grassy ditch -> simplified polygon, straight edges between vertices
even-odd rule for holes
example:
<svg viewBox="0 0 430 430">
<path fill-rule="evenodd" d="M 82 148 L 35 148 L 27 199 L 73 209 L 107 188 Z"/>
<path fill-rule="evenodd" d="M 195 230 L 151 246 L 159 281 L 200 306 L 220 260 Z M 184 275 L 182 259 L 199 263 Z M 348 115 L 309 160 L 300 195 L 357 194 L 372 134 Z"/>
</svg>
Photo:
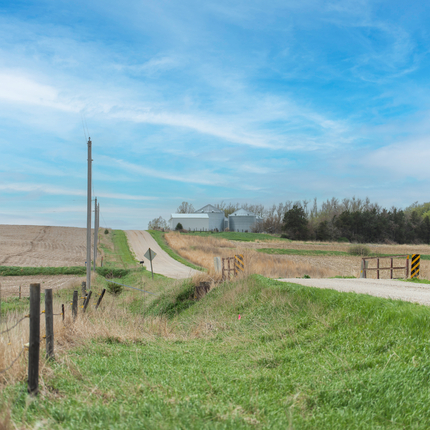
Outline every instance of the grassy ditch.
<svg viewBox="0 0 430 430">
<path fill-rule="evenodd" d="M 199 236 L 207 237 L 208 236 L 216 238 L 223 238 L 228 240 L 249 242 L 275 240 L 291 242 L 291 240 L 282 238 L 273 235 L 261 233 L 229 232 L 190 232 L 186 233 L 180 233 L 183 234 Z"/>
<path fill-rule="evenodd" d="M 42 394 L 29 403 L 24 381 L 7 387 L 0 393 L 0 404 L 10 407 L 13 421 L 28 428 L 42 422 L 47 428 L 58 429 L 104 428 L 127 429 L 143 428 L 232 429 L 263 428 L 286 429 L 405 428 L 426 429 L 430 420 L 430 377 L 429 338 L 430 308 L 410 303 L 283 283 L 255 276 L 219 286 L 198 302 L 190 301 L 190 286 L 185 283 L 169 283 L 165 294 L 158 295 L 147 308 L 144 320 L 132 313 L 135 324 L 124 314 L 115 317 L 116 301 L 108 305 L 110 321 L 97 330 L 96 313 L 85 323 L 85 341 L 71 349 L 44 373 Z M 135 305 L 141 296 L 134 296 L 134 300 L 121 299 L 124 309 Z M 80 331 L 76 325 L 74 336 Z"/>
<path fill-rule="evenodd" d="M 196 270 L 205 271 L 206 269 L 196 265 L 185 259 L 176 253 L 173 249 L 169 247 L 165 240 L 164 235 L 166 233 L 156 230 L 148 230 L 148 231 L 162 249 L 171 257 L 181 263 Z"/>
</svg>

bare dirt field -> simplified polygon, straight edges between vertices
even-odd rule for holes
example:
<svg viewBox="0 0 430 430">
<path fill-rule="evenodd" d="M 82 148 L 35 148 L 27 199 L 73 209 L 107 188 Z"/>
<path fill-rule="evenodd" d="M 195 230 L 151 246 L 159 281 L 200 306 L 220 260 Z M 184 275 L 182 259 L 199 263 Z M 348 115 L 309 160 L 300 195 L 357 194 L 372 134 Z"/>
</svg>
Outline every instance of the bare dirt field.
<svg viewBox="0 0 430 430">
<path fill-rule="evenodd" d="M 86 259 L 86 229 L 82 228 L 64 227 L 34 226 L 0 225 L 0 266 L 50 267 L 75 266 L 84 266 Z"/>
<path fill-rule="evenodd" d="M 12 296 L 17 297 L 19 293 L 19 286 L 21 286 L 21 292 L 23 297 L 29 296 L 29 289 L 30 283 L 40 283 L 42 291 L 46 288 L 50 288 L 54 290 L 68 287 L 74 285 L 78 285 L 86 278 L 72 275 L 37 275 L 33 276 L 18 276 L 0 277 L 0 291 L 1 297 L 10 297 Z"/>
</svg>

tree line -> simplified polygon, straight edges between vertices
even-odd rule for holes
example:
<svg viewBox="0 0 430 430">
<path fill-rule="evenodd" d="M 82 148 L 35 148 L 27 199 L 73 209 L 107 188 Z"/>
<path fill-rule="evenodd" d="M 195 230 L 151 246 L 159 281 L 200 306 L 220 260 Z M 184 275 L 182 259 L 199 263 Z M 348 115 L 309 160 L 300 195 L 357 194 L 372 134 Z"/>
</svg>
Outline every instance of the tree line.
<svg viewBox="0 0 430 430">
<path fill-rule="evenodd" d="M 319 204 L 316 198 L 314 200 L 290 201 L 283 202 L 266 207 L 262 204 L 238 203 L 227 203 L 223 201 L 214 205 L 219 209 L 223 210 L 226 217 L 237 210 L 242 208 L 261 217 L 262 221 L 255 224 L 253 228 L 253 232 L 264 232 L 283 235 L 294 240 L 345 241 L 367 243 L 430 243 L 430 203 L 419 204 L 415 202 L 404 210 L 394 207 L 389 209 L 383 208 L 376 203 L 372 203 L 369 198 L 363 199 L 353 197 L 343 199 L 331 198 Z M 187 202 L 183 202 L 177 209 L 176 213 L 190 213 L 195 212 L 193 205 Z M 156 228 L 167 228 L 167 223 L 160 217 L 151 221 L 149 227 Z"/>
</svg>

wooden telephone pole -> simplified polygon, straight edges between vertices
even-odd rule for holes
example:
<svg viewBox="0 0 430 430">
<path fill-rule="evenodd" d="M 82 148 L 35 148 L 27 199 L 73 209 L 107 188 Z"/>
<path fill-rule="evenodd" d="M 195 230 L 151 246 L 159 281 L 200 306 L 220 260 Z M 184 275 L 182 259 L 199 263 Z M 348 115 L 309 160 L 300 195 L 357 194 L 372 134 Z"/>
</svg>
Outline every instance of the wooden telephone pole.
<svg viewBox="0 0 430 430">
<path fill-rule="evenodd" d="M 88 142 L 88 162 L 87 185 L 87 253 L 86 276 L 86 288 L 89 290 L 91 287 L 91 210 L 92 206 L 91 199 L 92 173 L 92 143 L 89 137 Z"/>
</svg>

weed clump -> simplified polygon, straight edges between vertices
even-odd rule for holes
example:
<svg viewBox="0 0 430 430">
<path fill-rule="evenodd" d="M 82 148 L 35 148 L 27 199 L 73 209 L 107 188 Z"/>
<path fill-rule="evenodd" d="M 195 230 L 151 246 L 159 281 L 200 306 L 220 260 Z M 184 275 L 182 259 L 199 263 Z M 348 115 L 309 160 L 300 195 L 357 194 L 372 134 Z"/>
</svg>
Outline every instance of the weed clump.
<svg viewBox="0 0 430 430">
<path fill-rule="evenodd" d="M 348 249 L 348 253 L 355 256 L 363 256 L 361 257 L 369 256 L 371 253 L 371 251 L 369 247 L 365 245 L 359 244 L 352 246 Z"/>
<path fill-rule="evenodd" d="M 114 296 L 118 296 L 122 293 L 124 289 L 123 286 L 117 284 L 112 282 L 108 282 L 107 285 L 107 292 L 112 295 Z"/>
<path fill-rule="evenodd" d="M 109 230 L 107 229 L 105 229 L 104 233 L 105 235 L 109 234 Z"/>
</svg>

